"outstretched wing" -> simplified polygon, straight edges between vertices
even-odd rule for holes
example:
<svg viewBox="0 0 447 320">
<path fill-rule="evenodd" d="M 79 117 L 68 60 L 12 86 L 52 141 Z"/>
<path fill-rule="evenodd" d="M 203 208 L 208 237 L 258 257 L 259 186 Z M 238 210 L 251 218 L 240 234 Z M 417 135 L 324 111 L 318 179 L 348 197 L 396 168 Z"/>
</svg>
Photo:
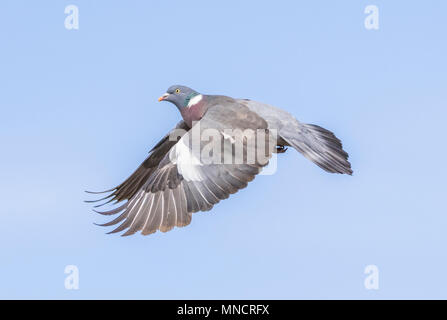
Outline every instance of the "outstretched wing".
<svg viewBox="0 0 447 320">
<path fill-rule="evenodd" d="M 114 201 L 119 202 L 131 199 L 141 188 L 146 182 L 151 175 L 157 168 L 160 162 L 171 149 L 176 144 L 177 140 L 171 140 L 168 138 L 178 133 L 179 135 L 179 140 L 181 138 L 180 133 L 185 133 L 190 129 L 184 121 L 180 121 L 174 129 L 173 129 L 167 134 L 150 150 L 149 155 L 145 160 L 126 180 L 116 187 L 102 192 L 93 192 L 87 191 L 87 193 L 98 194 L 109 193 L 105 198 L 92 201 L 85 201 L 88 203 L 92 203 L 105 200 L 109 200 L 108 201 L 97 206 L 98 207 Z"/>
<path fill-rule="evenodd" d="M 253 161 L 246 156 L 251 153 L 257 154 L 258 148 L 265 146 L 257 141 L 253 143 L 247 139 L 238 140 L 227 133 L 229 129 L 252 130 L 264 130 L 266 139 L 270 141 L 270 137 L 265 120 L 230 98 L 223 97 L 216 100 L 215 104 L 209 108 L 204 117 L 194 125 L 192 129 L 182 136 L 180 140 L 174 144 L 140 187 L 124 205 L 102 214 L 120 214 L 117 218 L 103 225 L 108 226 L 122 223 L 110 233 L 127 230 L 123 235 L 130 235 L 140 231 L 145 235 L 153 233 L 159 230 L 163 232 L 169 231 L 175 226 L 181 227 L 188 225 L 194 212 L 210 210 L 215 204 L 248 185 L 267 163 L 257 158 Z M 236 150 L 239 141 L 245 156 L 237 159 Z M 194 136 L 195 132 L 199 132 L 199 142 Z M 266 149 L 267 153 L 267 160 L 271 155 L 270 149 Z M 206 162 L 203 156 L 203 150 L 207 150 Z M 205 132 L 209 136 L 208 140 L 203 138 Z"/>
</svg>

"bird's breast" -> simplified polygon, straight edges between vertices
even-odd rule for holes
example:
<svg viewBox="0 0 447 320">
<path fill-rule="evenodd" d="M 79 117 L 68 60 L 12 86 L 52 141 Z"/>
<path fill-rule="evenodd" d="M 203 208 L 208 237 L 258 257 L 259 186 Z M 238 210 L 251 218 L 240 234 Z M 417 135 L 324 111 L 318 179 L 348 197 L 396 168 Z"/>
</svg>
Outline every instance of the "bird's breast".
<svg viewBox="0 0 447 320">
<path fill-rule="evenodd" d="M 202 99 L 202 101 L 190 106 L 191 107 L 186 107 L 181 110 L 181 113 L 184 120 L 190 127 L 192 126 L 192 122 L 197 121 L 199 121 L 203 116 L 205 112 L 205 104 Z"/>
</svg>

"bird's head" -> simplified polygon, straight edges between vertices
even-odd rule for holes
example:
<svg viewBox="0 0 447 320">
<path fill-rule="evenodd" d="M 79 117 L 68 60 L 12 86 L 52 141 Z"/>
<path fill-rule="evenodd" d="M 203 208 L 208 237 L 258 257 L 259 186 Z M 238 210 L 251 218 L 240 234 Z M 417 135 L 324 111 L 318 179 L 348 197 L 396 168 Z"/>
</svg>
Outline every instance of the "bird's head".
<svg viewBox="0 0 447 320">
<path fill-rule="evenodd" d="M 180 85 L 174 85 L 169 87 L 166 93 L 159 98 L 158 101 L 168 101 L 176 105 L 179 110 L 183 108 L 187 107 L 191 100 L 191 99 L 200 94 L 198 92 L 188 87 Z"/>
</svg>

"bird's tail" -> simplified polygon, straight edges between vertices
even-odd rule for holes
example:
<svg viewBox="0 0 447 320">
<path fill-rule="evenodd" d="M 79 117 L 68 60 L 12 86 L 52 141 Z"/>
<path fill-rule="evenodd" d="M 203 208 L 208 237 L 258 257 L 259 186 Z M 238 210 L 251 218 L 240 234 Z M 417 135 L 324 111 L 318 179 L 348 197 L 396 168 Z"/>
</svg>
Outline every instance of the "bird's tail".
<svg viewBox="0 0 447 320">
<path fill-rule="evenodd" d="M 308 159 L 313 162 L 326 171 L 333 173 L 347 174 L 352 175 L 351 165 L 348 160 L 349 154 L 343 150 L 341 141 L 330 131 L 316 125 L 299 123 L 297 130 L 298 131 L 292 132 L 288 130 L 285 134 L 281 134 L 282 138 L 286 141 L 293 147 L 304 155 Z"/>
</svg>

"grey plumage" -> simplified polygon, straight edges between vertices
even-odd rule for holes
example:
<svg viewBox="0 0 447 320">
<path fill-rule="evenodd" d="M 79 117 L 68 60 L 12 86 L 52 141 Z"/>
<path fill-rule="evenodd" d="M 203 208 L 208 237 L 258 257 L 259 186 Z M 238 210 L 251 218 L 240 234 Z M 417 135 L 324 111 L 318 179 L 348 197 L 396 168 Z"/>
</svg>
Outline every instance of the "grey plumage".
<svg viewBox="0 0 447 320">
<path fill-rule="evenodd" d="M 248 108 L 262 117 L 268 122 L 270 128 L 274 128 L 278 130 L 279 136 L 285 141 L 285 145 L 291 146 L 301 153 L 308 159 L 313 162 L 326 171 L 333 173 L 339 173 L 352 175 L 353 171 L 348 160 L 348 154 L 343 150 L 341 141 L 330 131 L 316 125 L 308 124 L 302 124 L 286 111 L 269 105 L 249 100 L 239 100 L 240 103 L 247 106 Z"/>
<path fill-rule="evenodd" d="M 115 188 L 107 191 L 109 195 L 101 199 L 117 203 L 127 201 L 115 209 L 99 212 L 104 215 L 119 214 L 118 217 L 102 226 L 120 225 L 109 233 L 123 232 L 124 237 L 140 231 L 145 235 L 159 231 L 166 232 L 176 226 L 180 227 L 188 225 L 194 212 L 210 210 L 217 203 L 247 186 L 268 162 L 273 149 L 265 150 L 265 161 L 248 162 L 244 155 L 243 163 L 203 163 L 201 153 L 206 147 L 206 142 L 200 142 L 199 150 L 191 149 L 192 128 L 197 126 L 202 134 L 208 129 L 218 130 L 219 136 L 212 139 L 212 147 L 218 143 L 221 148 L 220 160 L 227 156 L 234 160 L 235 156 L 235 146 L 234 139 L 225 135 L 225 129 L 250 130 L 261 130 L 266 133 L 265 138 L 267 144 L 293 147 L 310 160 L 328 172 L 352 174 L 350 163 L 347 161 L 348 155 L 342 148 L 340 140 L 331 132 L 318 126 L 300 123 L 286 111 L 264 104 L 249 100 L 239 100 L 223 96 L 202 96 L 195 91 L 183 86 L 172 86 L 160 100 L 167 100 L 177 105 L 183 118 L 176 127 L 155 145 L 146 159 L 129 178 Z M 242 146 L 245 155 L 258 150 L 260 141 L 253 144 L 244 139 Z M 178 142 L 170 139 L 171 134 L 182 129 Z M 188 158 L 201 160 L 197 163 L 185 163 Z M 278 136 L 271 135 L 271 129 L 277 130 Z M 214 148 L 210 154 L 214 157 Z"/>
</svg>

